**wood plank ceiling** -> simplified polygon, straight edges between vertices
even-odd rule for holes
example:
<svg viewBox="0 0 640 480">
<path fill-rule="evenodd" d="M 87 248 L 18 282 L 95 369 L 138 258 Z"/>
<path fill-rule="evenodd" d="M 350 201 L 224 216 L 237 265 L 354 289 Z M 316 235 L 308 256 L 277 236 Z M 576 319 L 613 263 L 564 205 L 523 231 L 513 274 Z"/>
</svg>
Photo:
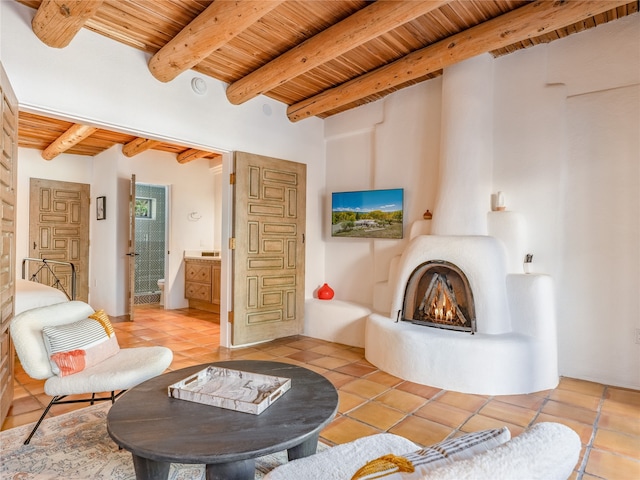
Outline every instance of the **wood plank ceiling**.
<svg viewBox="0 0 640 480">
<path fill-rule="evenodd" d="M 32 23 L 34 34 L 48 46 L 64 49 L 82 27 L 150 54 L 149 69 L 158 81 L 167 82 L 189 69 L 228 83 L 227 98 L 233 104 L 240 104 L 262 93 L 288 105 L 287 114 L 292 123 L 313 116 L 324 118 L 379 99 L 395 91 L 440 75 L 445 67 L 486 52 L 498 57 L 542 43 L 547 43 L 580 31 L 638 12 L 639 0 L 379 0 L 374 2 L 359 0 L 215 0 L 15 0 L 36 10 Z M 124 144 L 125 154 L 133 155 L 150 148 L 176 153 L 181 163 L 198 158 L 215 158 L 218 153 L 201 151 L 20 112 L 20 146 L 40 149 L 51 158 L 63 151 L 84 155 L 93 155 L 117 143 Z"/>
<path fill-rule="evenodd" d="M 43 158 L 50 160 L 61 153 L 65 153 L 88 156 L 94 156 L 108 149 L 117 144 L 122 144 L 125 156 L 131 157 L 146 150 L 151 149 L 175 154 L 178 162 L 183 164 L 199 158 L 214 159 L 221 162 L 221 154 L 217 152 L 203 151 L 172 143 L 160 142 L 100 128 L 91 131 L 89 135 L 76 142 L 68 140 L 72 134 L 78 130 L 79 124 L 31 113 L 19 111 L 19 147 L 42 150 Z M 77 140 L 76 136 L 71 140 Z"/>
</svg>

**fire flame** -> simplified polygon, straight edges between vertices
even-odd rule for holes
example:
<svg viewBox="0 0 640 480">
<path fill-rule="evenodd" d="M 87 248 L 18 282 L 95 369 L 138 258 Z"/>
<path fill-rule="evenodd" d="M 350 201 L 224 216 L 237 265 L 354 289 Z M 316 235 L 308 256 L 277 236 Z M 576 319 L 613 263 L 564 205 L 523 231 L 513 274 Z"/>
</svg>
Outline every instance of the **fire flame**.
<svg viewBox="0 0 640 480">
<path fill-rule="evenodd" d="M 455 307 L 440 288 L 431 305 L 429 315 L 436 320 L 451 322 L 455 317 Z"/>
</svg>

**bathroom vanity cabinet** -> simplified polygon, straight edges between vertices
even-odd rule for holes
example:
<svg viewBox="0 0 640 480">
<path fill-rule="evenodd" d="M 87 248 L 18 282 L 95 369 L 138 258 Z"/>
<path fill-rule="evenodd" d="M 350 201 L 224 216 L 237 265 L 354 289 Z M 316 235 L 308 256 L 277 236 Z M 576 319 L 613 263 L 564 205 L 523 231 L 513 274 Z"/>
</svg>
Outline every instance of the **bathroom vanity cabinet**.
<svg viewBox="0 0 640 480">
<path fill-rule="evenodd" d="M 185 297 L 189 302 L 189 307 L 216 313 L 220 313 L 220 257 L 192 257 L 190 258 L 185 258 Z"/>
</svg>

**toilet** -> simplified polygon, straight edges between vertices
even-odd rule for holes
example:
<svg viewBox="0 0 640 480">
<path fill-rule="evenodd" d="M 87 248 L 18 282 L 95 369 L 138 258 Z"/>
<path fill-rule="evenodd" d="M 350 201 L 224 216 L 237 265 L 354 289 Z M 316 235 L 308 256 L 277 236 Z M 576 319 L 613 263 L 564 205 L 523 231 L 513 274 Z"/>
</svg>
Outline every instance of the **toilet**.
<svg viewBox="0 0 640 480">
<path fill-rule="evenodd" d="M 159 304 L 162 306 L 164 306 L 164 291 L 165 279 L 158 279 L 157 284 L 160 291 L 160 299 Z"/>
</svg>

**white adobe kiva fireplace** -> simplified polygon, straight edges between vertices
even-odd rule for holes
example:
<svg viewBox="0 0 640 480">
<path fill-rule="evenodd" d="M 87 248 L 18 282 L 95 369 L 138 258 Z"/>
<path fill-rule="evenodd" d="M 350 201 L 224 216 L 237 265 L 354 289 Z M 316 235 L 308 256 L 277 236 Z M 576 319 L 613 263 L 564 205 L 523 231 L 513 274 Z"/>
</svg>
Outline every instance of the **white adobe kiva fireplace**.
<svg viewBox="0 0 640 480">
<path fill-rule="evenodd" d="M 390 315 L 371 314 L 368 318 L 365 336 L 365 353 L 367 360 L 382 370 L 407 380 L 459 392 L 492 395 L 521 394 L 553 388 L 558 384 L 557 363 L 556 327 L 553 303 L 553 286 L 550 276 L 507 273 L 507 257 L 504 244 L 493 236 L 455 236 L 425 235 L 414 238 L 400 260 L 394 282 L 395 288 Z M 409 286 L 411 275 L 433 261 L 455 265 L 467 277 L 475 309 L 475 330 L 456 329 L 406 319 L 407 313 L 403 314 L 406 292 L 410 297 L 414 287 Z"/>
<path fill-rule="evenodd" d="M 421 235 L 412 239 L 390 274 L 391 302 L 389 316 L 374 313 L 368 316 L 365 337 L 365 355 L 368 361 L 382 370 L 407 380 L 459 392 L 492 395 L 521 394 L 553 388 L 558 384 L 556 327 L 552 279 L 546 275 L 523 273 L 524 220 L 513 211 L 491 211 L 492 185 L 492 97 L 486 94 L 492 89 L 492 58 L 481 56 L 446 69 L 443 78 L 442 133 L 439 193 L 429 235 Z"/>
</svg>

